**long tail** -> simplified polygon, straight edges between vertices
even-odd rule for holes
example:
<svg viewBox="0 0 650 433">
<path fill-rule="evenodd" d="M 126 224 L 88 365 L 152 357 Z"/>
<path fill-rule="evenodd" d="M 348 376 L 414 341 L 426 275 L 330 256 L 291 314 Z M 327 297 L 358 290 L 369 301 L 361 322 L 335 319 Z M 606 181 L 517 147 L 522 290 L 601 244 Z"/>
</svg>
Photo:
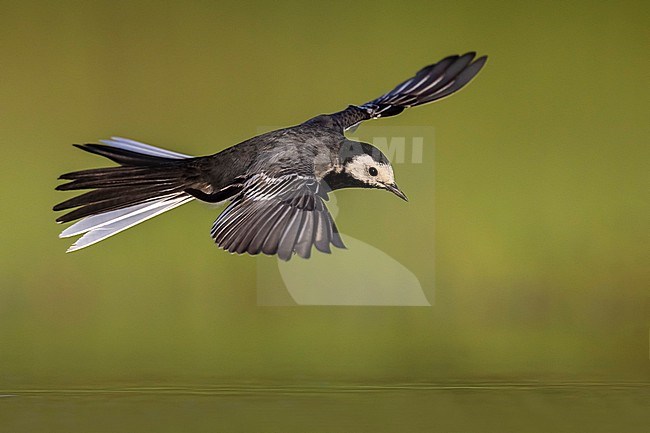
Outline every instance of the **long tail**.
<svg viewBox="0 0 650 433">
<path fill-rule="evenodd" d="M 92 189 L 92 190 L 58 204 L 52 208 L 56 211 L 75 209 L 59 217 L 56 222 L 63 223 L 81 219 L 63 231 L 59 236 L 63 238 L 78 235 L 83 235 L 66 251 L 71 252 L 91 245 L 162 213 L 193 200 L 193 196 L 185 192 L 192 181 L 188 168 L 187 160 L 190 156 L 166 150 L 123 138 L 113 136 L 111 140 L 102 140 L 102 144 L 74 145 L 81 149 L 110 159 L 121 165 L 116 167 L 92 169 L 64 174 L 58 178 L 71 181 L 56 187 L 59 191 Z"/>
</svg>

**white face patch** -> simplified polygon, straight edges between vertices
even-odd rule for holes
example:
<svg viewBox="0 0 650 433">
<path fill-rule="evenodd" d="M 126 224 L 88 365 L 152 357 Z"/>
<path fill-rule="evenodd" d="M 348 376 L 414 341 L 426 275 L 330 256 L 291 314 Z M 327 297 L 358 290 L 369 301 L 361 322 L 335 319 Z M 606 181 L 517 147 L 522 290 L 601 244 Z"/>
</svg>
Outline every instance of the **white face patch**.
<svg viewBox="0 0 650 433">
<path fill-rule="evenodd" d="M 352 160 L 345 165 L 345 171 L 354 178 L 359 180 L 369 185 L 381 186 L 382 185 L 390 185 L 395 183 L 393 170 L 391 165 L 377 162 L 369 155 L 363 154 L 352 157 Z"/>
</svg>

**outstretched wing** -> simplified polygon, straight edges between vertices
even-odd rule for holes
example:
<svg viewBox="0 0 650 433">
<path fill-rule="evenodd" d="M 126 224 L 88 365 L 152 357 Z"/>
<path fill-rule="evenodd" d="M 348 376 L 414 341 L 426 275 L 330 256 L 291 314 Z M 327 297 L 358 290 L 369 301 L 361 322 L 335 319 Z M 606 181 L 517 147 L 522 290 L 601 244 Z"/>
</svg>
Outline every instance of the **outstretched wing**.
<svg viewBox="0 0 650 433">
<path fill-rule="evenodd" d="M 219 247 L 232 253 L 248 253 L 252 255 L 263 253 L 269 255 L 277 254 L 280 259 L 289 260 L 294 252 L 304 258 L 310 257 L 312 245 L 322 252 L 330 253 L 330 244 L 340 248 L 345 248 L 334 222 L 325 205 L 323 198 L 327 198 L 326 193 L 320 190 L 319 182 L 315 178 L 292 174 L 276 177 L 272 177 L 265 174 L 257 174 L 246 182 L 242 190 L 219 216 L 212 227 L 211 235 Z"/>
<path fill-rule="evenodd" d="M 470 52 L 461 56 L 457 55 L 447 57 L 436 63 L 425 67 L 418 71 L 415 76 L 403 82 L 387 93 L 360 106 L 351 105 L 347 109 L 331 115 L 334 122 L 343 129 L 350 129 L 362 121 L 372 119 L 397 115 L 407 108 L 432 102 L 448 96 L 462 88 L 474 78 L 485 64 L 487 55 L 474 60 L 476 53 Z"/>
</svg>

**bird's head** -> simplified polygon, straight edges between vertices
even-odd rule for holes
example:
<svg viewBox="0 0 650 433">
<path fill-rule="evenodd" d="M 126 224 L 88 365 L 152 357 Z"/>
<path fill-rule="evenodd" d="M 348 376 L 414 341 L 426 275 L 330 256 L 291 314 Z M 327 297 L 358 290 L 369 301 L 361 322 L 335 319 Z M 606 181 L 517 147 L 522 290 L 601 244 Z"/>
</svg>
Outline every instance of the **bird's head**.
<svg viewBox="0 0 650 433">
<path fill-rule="evenodd" d="M 342 173 L 345 175 L 360 187 L 385 189 L 393 193 L 407 202 L 407 197 L 398 187 L 395 181 L 393 168 L 386 156 L 377 148 L 367 143 L 353 142 L 348 142 L 342 155 Z"/>
</svg>

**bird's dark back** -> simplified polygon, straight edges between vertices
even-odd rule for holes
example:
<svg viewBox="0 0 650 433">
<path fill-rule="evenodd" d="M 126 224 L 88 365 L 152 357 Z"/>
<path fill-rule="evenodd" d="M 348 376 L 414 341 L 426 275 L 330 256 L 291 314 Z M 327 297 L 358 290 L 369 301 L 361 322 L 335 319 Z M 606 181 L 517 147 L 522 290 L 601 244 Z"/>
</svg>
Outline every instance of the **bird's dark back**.
<svg viewBox="0 0 650 433">
<path fill-rule="evenodd" d="M 299 125 L 265 133 L 242 142 L 209 156 L 197 158 L 197 162 L 215 189 L 220 189 L 239 179 L 247 179 L 256 174 L 263 173 L 273 176 L 278 176 L 290 173 L 320 178 L 335 165 L 338 164 L 338 153 L 345 138 L 341 132 L 329 126 L 326 122 L 328 116 L 318 116 L 318 117 Z"/>
</svg>

